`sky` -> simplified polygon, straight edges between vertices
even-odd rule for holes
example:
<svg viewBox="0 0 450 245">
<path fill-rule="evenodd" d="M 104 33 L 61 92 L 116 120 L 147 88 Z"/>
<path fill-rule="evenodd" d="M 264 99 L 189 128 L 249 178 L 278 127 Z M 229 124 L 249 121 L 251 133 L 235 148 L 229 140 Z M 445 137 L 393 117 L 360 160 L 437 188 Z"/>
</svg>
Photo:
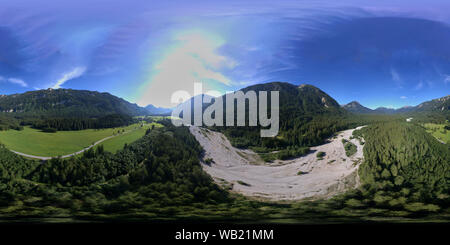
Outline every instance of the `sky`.
<svg viewBox="0 0 450 245">
<path fill-rule="evenodd" d="M 375 1 L 357 0 L 329 1 L 262 1 L 240 0 L 221 1 L 87 0 L 68 1 L 54 0 L 0 0 L 0 94 L 10 94 L 49 88 L 64 88 L 93 90 L 110 93 L 142 106 L 150 104 L 163 107 L 173 107 L 170 96 L 180 89 L 194 95 L 194 83 L 202 81 L 204 93 L 233 91 L 254 84 L 276 81 L 315 85 L 343 104 L 356 101 L 372 109 L 381 106 L 395 108 L 413 105 L 450 94 L 450 1 L 444 0 L 379 0 Z"/>
</svg>

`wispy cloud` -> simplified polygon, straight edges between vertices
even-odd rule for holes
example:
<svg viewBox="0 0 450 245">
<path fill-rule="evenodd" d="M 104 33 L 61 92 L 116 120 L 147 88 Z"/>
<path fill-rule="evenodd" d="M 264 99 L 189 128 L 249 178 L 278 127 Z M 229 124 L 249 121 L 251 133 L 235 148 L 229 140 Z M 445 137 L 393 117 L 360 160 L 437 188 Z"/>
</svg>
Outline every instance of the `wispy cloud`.
<svg viewBox="0 0 450 245">
<path fill-rule="evenodd" d="M 20 79 L 16 78 L 9 78 L 8 80 L 10 83 L 19 85 L 23 87 L 28 87 L 28 84 L 24 81 Z"/>
<path fill-rule="evenodd" d="M 423 81 L 420 81 L 415 87 L 415 88 L 413 89 L 418 90 L 422 89 L 424 84 Z"/>
<path fill-rule="evenodd" d="M 450 75 L 445 75 L 444 83 L 446 83 L 444 84 L 450 83 Z"/>
<path fill-rule="evenodd" d="M 391 68 L 391 74 L 392 80 L 397 82 L 401 81 L 401 78 L 399 74 L 395 69 Z"/>
<path fill-rule="evenodd" d="M 70 80 L 81 76 L 85 73 L 86 69 L 86 67 L 76 67 L 71 71 L 63 74 L 61 78 L 51 87 L 54 89 L 59 89 L 65 83 Z"/>
<path fill-rule="evenodd" d="M 396 85 L 398 89 L 402 89 L 403 87 L 403 80 L 399 73 L 393 68 L 392 67 L 390 71 L 391 75 L 391 78 L 394 82 Z"/>
<path fill-rule="evenodd" d="M 407 99 L 407 97 L 406 96 L 402 96 L 399 98 L 403 99 Z"/>
<path fill-rule="evenodd" d="M 18 85 L 22 87 L 28 87 L 28 84 L 24 81 L 22 79 L 14 78 L 7 78 L 0 76 L 0 82 L 7 82 L 9 83 Z"/>
</svg>

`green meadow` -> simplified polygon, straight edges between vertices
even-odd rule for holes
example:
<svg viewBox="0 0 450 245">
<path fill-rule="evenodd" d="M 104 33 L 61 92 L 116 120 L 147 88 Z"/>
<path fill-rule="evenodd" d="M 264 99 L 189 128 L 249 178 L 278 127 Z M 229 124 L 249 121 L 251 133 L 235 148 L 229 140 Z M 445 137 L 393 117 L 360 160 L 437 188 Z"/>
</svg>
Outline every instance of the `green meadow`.
<svg viewBox="0 0 450 245">
<path fill-rule="evenodd" d="M 24 130 L 20 131 L 14 130 L 0 131 L 0 143 L 4 144 L 9 149 L 19 152 L 36 156 L 49 157 L 67 155 L 81 150 L 104 138 L 115 135 L 117 136 L 101 143 L 107 151 L 114 152 L 123 147 L 125 143 L 130 143 L 145 135 L 145 130 L 153 125 L 157 126 L 161 126 L 159 123 L 145 124 L 142 128 L 140 124 L 135 124 L 124 127 L 105 129 L 92 129 L 76 131 L 59 131 L 55 133 L 46 133 L 39 130 L 24 126 Z"/>
<path fill-rule="evenodd" d="M 150 123 L 152 124 L 147 124 L 142 127 L 141 127 L 137 125 L 136 126 L 133 130 L 127 133 L 124 133 L 116 137 L 107 140 L 98 145 L 103 145 L 105 151 L 108 151 L 114 153 L 123 148 L 125 144 L 129 144 L 135 141 L 144 136 L 147 129 L 152 127 L 152 125 L 155 125 L 155 127 L 162 127 L 162 125 L 158 123 Z"/>
<path fill-rule="evenodd" d="M 432 134 L 434 137 L 443 142 L 447 144 L 449 144 L 450 142 L 450 131 L 445 129 L 445 124 L 437 124 L 431 123 L 427 123 L 423 125 L 428 133 Z"/>
</svg>

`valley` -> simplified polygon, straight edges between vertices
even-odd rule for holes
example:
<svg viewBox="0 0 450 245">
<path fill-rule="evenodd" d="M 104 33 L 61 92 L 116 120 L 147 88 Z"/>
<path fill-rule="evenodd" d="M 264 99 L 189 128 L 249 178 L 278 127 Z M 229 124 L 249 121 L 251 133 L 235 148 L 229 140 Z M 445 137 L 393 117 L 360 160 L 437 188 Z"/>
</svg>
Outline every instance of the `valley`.
<svg viewBox="0 0 450 245">
<path fill-rule="evenodd" d="M 243 243 L 298 244 L 311 240 L 315 243 L 388 243 L 408 244 L 424 240 L 431 244 L 445 242 L 450 222 L 450 0 L 409 1 L 305 0 L 256 1 L 246 0 L 215 1 L 97 0 L 58 1 L 44 0 L 0 0 L 0 233 L 5 240 L 25 243 L 70 241 L 131 244 L 138 243 Z"/>
<path fill-rule="evenodd" d="M 60 218 L 67 220 L 100 221 L 135 220 L 156 222 L 162 220 L 169 221 L 284 222 L 360 222 L 380 220 L 403 221 L 433 221 L 450 219 L 448 189 L 450 147 L 442 142 L 447 134 L 448 114 L 446 97 L 422 103 L 424 110 L 384 114 L 352 112 L 349 108 L 340 106 L 332 97 L 315 86 L 304 84 L 300 86 L 281 82 L 274 82 L 249 86 L 240 91 L 280 91 L 280 130 L 276 137 L 260 138 L 260 127 L 199 127 L 189 126 L 175 127 L 167 116 L 149 116 L 144 109 L 120 99 L 101 93 L 63 89 L 39 91 L 24 95 L 4 96 L 0 98 L 0 108 L 9 110 L 0 114 L 0 219 L 19 219 L 32 216 L 37 219 Z M 93 113 L 91 103 L 102 103 L 106 106 Z M 354 102 L 350 108 L 359 108 Z M 27 155 L 38 156 L 36 160 Z"/>
<path fill-rule="evenodd" d="M 438 124 L 430 123 L 426 123 L 422 125 L 426 130 L 427 132 L 431 134 L 442 143 L 446 144 L 450 144 L 450 128 L 448 124 Z"/>
<path fill-rule="evenodd" d="M 363 147 L 358 139 L 350 139 L 355 128 L 338 133 L 324 145 L 315 146 L 310 149 L 310 153 L 305 156 L 287 160 L 277 160 L 272 163 L 266 163 L 254 152 L 250 150 L 242 150 L 234 148 L 223 134 L 192 126 L 190 130 L 205 150 L 204 159 L 212 159 L 210 164 L 203 162 L 202 166 L 205 171 L 213 177 L 216 183 L 234 192 L 240 193 L 246 196 L 256 197 L 261 199 L 274 201 L 326 198 L 359 186 L 358 168 L 363 159 Z M 344 149 L 343 139 L 354 143 L 357 147 L 357 152 L 348 157 Z M 325 156 L 321 160 L 316 156 L 316 152 L 324 152 Z M 362 129 L 359 126 L 356 130 Z"/>
<path fill-rule="evenodd" d="M 124 127 L 104 129 L 91 129 L 75 131 L 60 131 L 53 133 L 43 132 L 39 130 L 27 127 L 20 131 L 16 130 L 0 131 L 0 143 L 5 145 L 6 147 L 15 152 L 31 158 L 35 158 L 43 160 L 47 160 L 53 157 L 63 156 L 64 158 L 79 154 L 95 145 L 103 145 L 106 151 L 114 152 L 122 148 L 125 144 L 129 144 L 143 136 L 146 130 L 153 125 L 160 127 L 161 125 L 156 123 L 148 124 L 140 124 L 138 123 Z"/>
</svg>

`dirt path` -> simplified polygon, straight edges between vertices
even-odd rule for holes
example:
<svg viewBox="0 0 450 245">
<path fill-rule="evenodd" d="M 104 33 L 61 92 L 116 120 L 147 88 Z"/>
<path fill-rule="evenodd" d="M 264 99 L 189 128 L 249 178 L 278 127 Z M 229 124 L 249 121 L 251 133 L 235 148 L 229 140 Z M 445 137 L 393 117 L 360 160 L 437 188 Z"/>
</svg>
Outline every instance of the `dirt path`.
<svg viewBox="0 0 450 245">
<path fill-rule="evenodd" d="M 242 150 L 234 148 L 223 134 L 196 127 L 191 125 L 190 130 L 205 150 L 205 159 L 210 158 L 215 162 L 210 165 L 202 164 L 204 170 L 213 177 L 219 185 L 226 186 L 236 192 L 249 196 L 272 200 L 294 200 L 312 197 L 326 198 L 359 185 L 359 178 L 357 174 L 357 170 L 363 158 L 362 146 L 357 139 L 349 139 L 354 129 L 340 132 L 337 137 L 330 139 L 329 143 L 311 148 L 312 152 L 305 156 L 285 161 L 277 161 L 271 164 L 264 163 L 257 154 L 249 150 Z M 346 156 L 342 141 L 343 137 L 357 146 L 357 152 L 350 157 Z M 327 153 L 322 160 L 318 160 L 316 155 L 320 151 Z M 307 174 L 298 175 L 299 170 Z"/>
</svg>

